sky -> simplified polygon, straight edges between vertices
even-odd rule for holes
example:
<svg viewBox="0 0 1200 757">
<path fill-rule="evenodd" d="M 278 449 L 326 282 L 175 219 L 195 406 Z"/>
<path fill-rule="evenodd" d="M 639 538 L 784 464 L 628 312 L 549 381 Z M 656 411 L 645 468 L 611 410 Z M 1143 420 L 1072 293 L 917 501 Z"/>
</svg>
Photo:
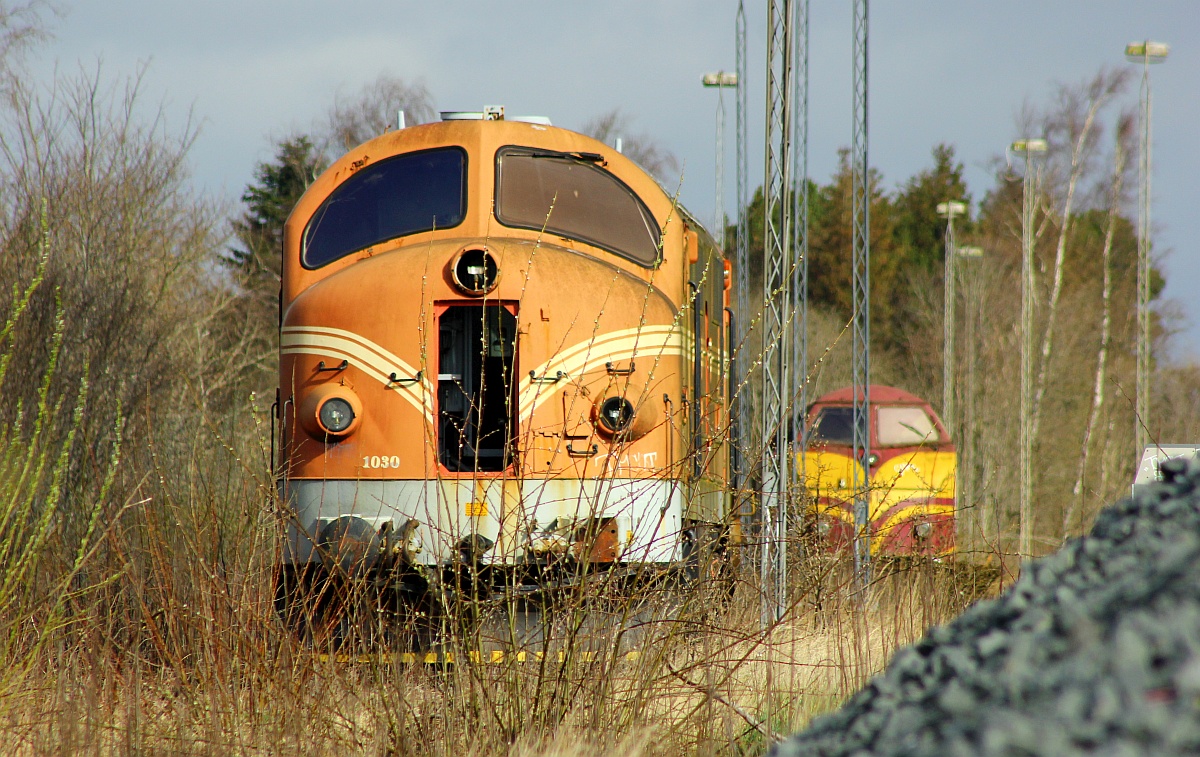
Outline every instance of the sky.
<svg viewBox="0 0 1200 757">
<path fill-rule="evenodd" d="M 159 0 L 61 0 L 62 15 L 51 22 L 52 39 L 35 50 L 30 73 L 47 84 L 56 73 L 100 67 L 106 79 L 123 80 L 144 68 L 142 94 L 147 113 L 162 106 L 169 127 L 182 129 L 191 117 L 200 130 L 191 153 L 195 188 L 234 204 L 280 137 L 311 130 L 339 94 L 351 95 L 383 73 L 421 82 L 429 89 L 439 110 L 477 110 L 500 103 L 510 115 L 541 115 L 566 128 L 579 128 L 590 118 L 618 107 L 634 120 L 632 131 L 651 135 L 681 159 L 681 201 L 702 219 L 712 219 L 715 203 L 715 90 L 701 87 L 704 72 L 735 69 L 734 23 L 737 0 L 612 0 L 600 3 L 575 0 L 421 1 L 210 0 L 187 3 Z M 1125 43 L 1146 38 L 1171 44 L 1169 60 L 1153 68 L 1153 246 L 1167 273 L 1167 293 L 1187 318 L 1173 348 L 1178 359 L 1200 358 L 1200 282 L 1200 215 L 1193 207 L 1194 179 L 1200 172 L 1200 97 L 1200 5 L 1194 0 L 1008 0 L 1001 2 L 873 2 L 869 20 L 869 159 L 891 189 L 932 164 L 931 149 L 940 142 L 954 145 L 976 204 L 993 184 L 995 160 L 1019 134 L 1018 119 L 1024 105 L 1048 107 L 1059 85 L 1080 83 L 1105 67 L 1131 66 L 1122 56 Z M 851 142 L 852 3 L 810 3 L 809 173 L 821 183 L 836 169 L 837 150 Z M 766 1 L 747 2 L 749 172 L 752 187 L 762 183 Z M 734 101 L 726 92 L 725 208 L 732 213 L 734 203 Z M 1137 106 L 1137 81 L 1119 105 Z"/>
</svg>

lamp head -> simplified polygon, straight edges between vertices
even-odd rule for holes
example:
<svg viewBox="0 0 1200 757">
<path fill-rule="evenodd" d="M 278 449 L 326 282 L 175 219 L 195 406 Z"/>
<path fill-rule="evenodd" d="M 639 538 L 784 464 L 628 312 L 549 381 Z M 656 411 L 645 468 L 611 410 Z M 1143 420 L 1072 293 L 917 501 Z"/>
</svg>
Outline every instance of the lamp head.
<svg viewBox="0 0 1200 757">
<path fill-rule="evenodd" d="M 738 74 L 721 71 L 719 72 L 705 74 L 702 78 L 703 85 L 707 87 L 736 87 L 738 84 Z"/>
<path fill-rule="evenodd" d="M 1047 143 L 1045 139 L 1035 138 L 1037 139 L 1023 139 L 1012 142 L 1010 149 L 1014 152 L 1029 153 L 1045 152 L 1047 149 Z"/>
<path fill-rule="evenodd" d="M 1138 42 L 1130 42 L 1125 49 L 1125 54 L 1128 60 L 1135 62 L 1162 63 L 1169 54 L 1169 44 L 1147 40 Z"/>
<path fill-rule="evenodd" d="M 945 201 L 937 204 L 936 209 L 938 214 L 942 216 L 960 216 L 966 213 L 967 209 L 966 204 L 960 201 Z"/>
</svg>

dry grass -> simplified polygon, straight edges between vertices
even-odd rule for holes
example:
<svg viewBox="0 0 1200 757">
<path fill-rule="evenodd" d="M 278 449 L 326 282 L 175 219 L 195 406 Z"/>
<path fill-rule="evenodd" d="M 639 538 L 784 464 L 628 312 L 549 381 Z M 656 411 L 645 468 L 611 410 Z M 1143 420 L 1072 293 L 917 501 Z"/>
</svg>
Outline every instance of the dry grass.
<svg viewBox="0 0 1200 757">
<path fill-rule="evenodd" d="M 321 654 L 296 642 L 273 616 L 270 565 L 258 559 L 217 571 L 195 550 L 200 541 L 183 540 L 173 575 L 140 574 L 134 563 L 92 577 L 104 583 L 75 606 L 73 620 L 40 646 L 37 626 L 26 628 L 28 644 L 15 650 L 22 672 L 0 704 L 0 721 L 13 754 L 395 754 L 400 755 L 759 754 L 772 738 L 792 731 L 838 704 L 884 666 L 893 651 L 961 608 L 949 572 L 931 565 L 915 567 L 880 578 L 864 603 L 846 584 L 847 569 L 839 563 L 806 564 L 796 576 L 794 604 L 780 625 L 761 631 L 755 586 L 740 584 L 732 601 L 719 602 L 709 595 L 673 592 L 669 610 L 663 598 L 643 598 L 626 623 L 640 634 L 634 656 L 622 641 L 593 634 L 564 635 L 548 654 L 500 663 L 462 663 L 446 666 L 397 663 L 389 652 L 362 657 Z M 191 602 L 167 612 L 146 599 L 148 587 L 165 580 L 187 585 Z M 557 612 L 572 616 L 600 610 L 567 601 Z M 230 601 L 230 574 L 244 571 L 236 601 Z"/>
</svg>

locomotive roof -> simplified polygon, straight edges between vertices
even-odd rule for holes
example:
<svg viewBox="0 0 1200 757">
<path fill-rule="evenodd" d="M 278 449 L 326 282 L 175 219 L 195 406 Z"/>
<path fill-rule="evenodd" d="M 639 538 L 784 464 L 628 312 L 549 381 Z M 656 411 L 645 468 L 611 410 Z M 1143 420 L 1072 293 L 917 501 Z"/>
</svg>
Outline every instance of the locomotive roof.
<svg viewBox="0 0 1200 757">
<path fill-rule="evenodd" d="M 870 399 L 873 404 L 890 403 L 899 403 L 928 405 L 927 401 L 906 391 L 892 386 L 871 384 L 869 388 Z M 845 387 L 830 392 L 816 399 L 815 403 L 831 404 L 836 403 L 853 403 L 854 395 L 853 387 Z"/>
<path fill-rule="evenodd" d="M 608 167 L 607 161 L 615 154 L 638 167 L 643 175 L 657 186 L 672 207 L 670 212 L 681 216 L 690 228 L 708 236 L 714 246 L 724 253 L 723 244 L 717 240 L 722 235 L 708 229 L 693 213 L 673 199 L 674 191 L 663 184 L 662 180 L 614 147 L 598 140 L 587 134 L 551 124 L 548 118 L 537 116 L 523 116 L 493 119 L 484 117 L 484 113 L 448 111 L 441 113 L 442 120 L 410 126 L 405 129 L 389 131 L 372 139 L 350 152 L 358 151 L 370 144 L 393 144 L 400 134 L 406 131 L 410 134 L 441 128 L 447 128 L 469 134 L 473 134 L 507 124 L 519 124 L 530 125 L 542 134 L 561 133 L 571 140 L 583 139 L 593 143 L 595 148 L 606 157 L 604 165 Z M 564 150 L 571 151 L 571 147 L 563 147 Z M 647 198 L 643 190 L 641 197 Z"/>
</svg>

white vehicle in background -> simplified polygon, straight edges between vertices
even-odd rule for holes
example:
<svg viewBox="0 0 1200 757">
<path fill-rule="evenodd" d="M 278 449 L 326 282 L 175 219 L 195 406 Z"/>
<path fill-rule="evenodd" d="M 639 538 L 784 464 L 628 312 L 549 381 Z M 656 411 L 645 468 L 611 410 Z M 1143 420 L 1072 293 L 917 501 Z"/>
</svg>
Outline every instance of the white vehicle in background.
<svg viewBox="0 0 1200 757">
<path fill-rule="evenodd" d="M 1131 490 L 1132 495 L 1136 496 L 1141 489 L 1148 485 L 1162 480 L 1161 464 L 1169 459 L 1188 458 L 1196 458 L 1200 451 L 1200 445 L 1194 444 L 1161 444 L 1147 446 L 1144 450 Z"/>
</svg>

